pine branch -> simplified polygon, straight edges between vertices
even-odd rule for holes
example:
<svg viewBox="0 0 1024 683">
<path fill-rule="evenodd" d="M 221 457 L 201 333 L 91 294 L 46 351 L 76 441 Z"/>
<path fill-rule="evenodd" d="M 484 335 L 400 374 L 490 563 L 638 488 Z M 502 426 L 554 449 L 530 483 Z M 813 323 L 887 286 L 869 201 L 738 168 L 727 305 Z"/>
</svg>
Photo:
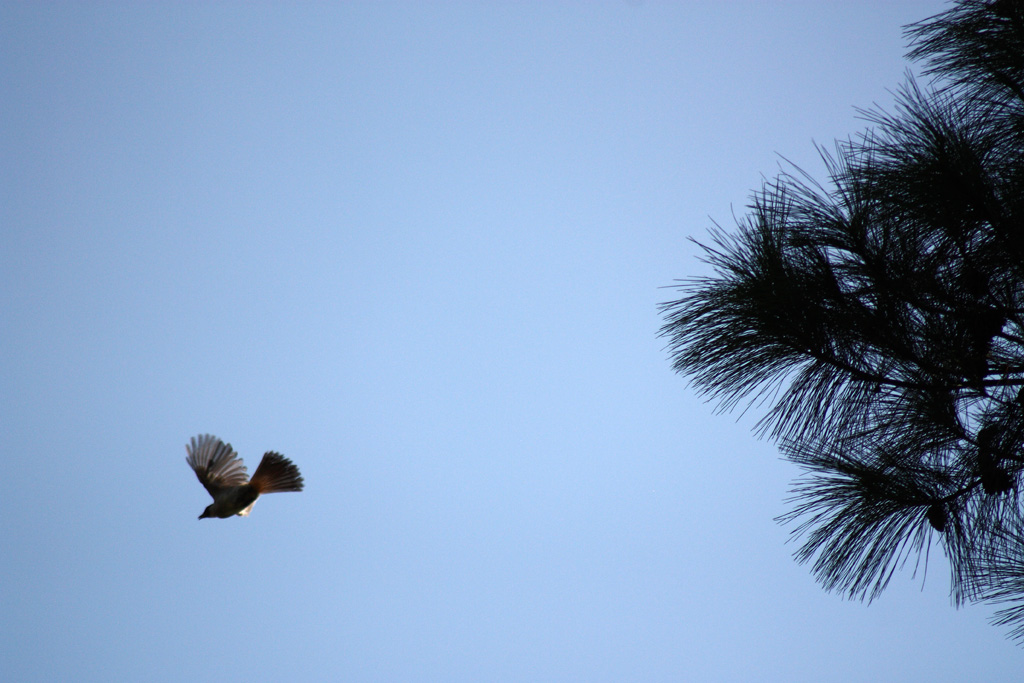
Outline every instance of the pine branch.
<svg viewBox="0 0 1024 683">
<path fill-rule="evenodd" d="M 742 402 L 769 407 L 754 429 L 778 442 L 783 453 L 806 471 L 793 489 L 792 510 L 780 519 L 795 525 L 794 536 L 803 540 L 796 559 L 808 563 L 825 588 L 870 601 L 880 595 L 897 569 L 937 541 L 951 563 L 951 592 L 956 602 L 980 599 L 1012 603 L 997 615 L 1024 644 L 1024 510 L 1018 488 L 1024 468 L 1024 44 L 1024 2 L 959 0 L 950 10 L 907 29 L 915 44 L 911 57 L 929 60 L 929 72 L 946 80 L 924 90 L 908 77 L 892 112 L 861 112 L 872 127 L 857 138 L 837 143 L 832 153 L 819 149 L 829 176 L 826 186 L 795 166 L 761 187 L 734 235 L 715 226 L 710 246 L 700 245 L 715 274 L 682 282 L 678 299 L 660 306 L 673 367 L 727 411 Z"/>
</svg>

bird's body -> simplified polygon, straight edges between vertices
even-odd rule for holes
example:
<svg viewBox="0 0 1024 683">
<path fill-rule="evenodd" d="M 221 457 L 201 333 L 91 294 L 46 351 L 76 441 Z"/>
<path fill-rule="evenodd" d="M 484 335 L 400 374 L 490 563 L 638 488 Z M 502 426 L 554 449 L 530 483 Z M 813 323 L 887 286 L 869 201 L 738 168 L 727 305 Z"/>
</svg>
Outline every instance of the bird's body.
<svg viewBox="0 0 1024 683">
<path fill-rule="evenodd" d="M 245 466 L 230 445 L 211 435 L 202 435 L 192 438 L 186 450 L 188 454 L 186 460 L 215 501 L 204 510 L 199 519 L 212 517 L 223 518 L 234 516 L 247 516 L 258 497 L 265 493 L 292 491 L 302 491 L 303 480 L 297 467 L 281 454 L 272 451 L 266 452 L 252 477 L 248 478 Z"/>
<path fill-rule="evenodd" d="M 224 487 L 214 498 L 214 502 L 205 509 L 200 519 L 209 517 L 226 518 L 233 516 L 247 516 L 259 494 L 249 484 L 239 486 Z"/>
</svg>

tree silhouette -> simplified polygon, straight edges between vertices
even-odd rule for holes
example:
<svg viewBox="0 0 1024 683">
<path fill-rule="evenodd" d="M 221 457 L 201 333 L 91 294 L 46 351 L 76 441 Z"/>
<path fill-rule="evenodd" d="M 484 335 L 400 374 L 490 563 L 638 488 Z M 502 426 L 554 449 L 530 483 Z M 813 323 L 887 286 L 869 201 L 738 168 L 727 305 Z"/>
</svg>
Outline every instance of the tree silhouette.
<svg viewBox="0 0 1024 683">
<path fill-rule="evenodd" d="M 791 511 L 783 516 L 802 543 L 797 553 L 827 589 L 870 601 L 883 591 L 896 568 L 937 542 L 951 562 L 951 592 L 956 603 L 983 600 L 1005 603 L 995 621 L 1012 626 L 1011 636 L 1024 642 L 1024 513 L 1020 482 L 1024 457 L 1024 3 L 1013 0 L 959 0 L 946 12 L 906 28 L 913 59 L 923 60 L 933 85 L 921 89 L 910 76 L 898 93 L 894 112 L 864 111 L 870 130 L 822 154 L 829 178 L 827 189 L 795 167 L 763 185 L 734 234 L 715 227 L 703 249 L 715 275 L 681 281 L 679 299 L 661 305 L 674 368 L 727 411 L 744 401 L 771 406 L 756 427 L 805 471 L 794 487 Z"/>
</svg>

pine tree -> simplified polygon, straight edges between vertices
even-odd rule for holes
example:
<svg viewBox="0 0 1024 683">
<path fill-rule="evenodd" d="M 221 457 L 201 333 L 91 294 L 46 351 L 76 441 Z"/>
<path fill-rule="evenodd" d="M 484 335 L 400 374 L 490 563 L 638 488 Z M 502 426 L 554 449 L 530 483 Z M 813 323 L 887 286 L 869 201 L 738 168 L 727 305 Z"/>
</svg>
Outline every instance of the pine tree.
<svg viewBox="0 0 1024 683">
<path fill-rule="evenodd" d="M 783 517 L 801 541 L 797 560 L 809 563 L 824 587 L 858 599 L 874 599 L 884 590 L 897 567 L 937 542 L 951 562 L 951 591 L 956 604 L 984 599 L 1004 604 L 995 618 L 1024 643 L 1024 513 L 1021 474 L 1024 469 L 1024 1 L 959 0 L 947 11 L 907 28 L 912 59 L 921 60 L 933 83 L 923 88 L 908 76 L 892 112 L 864 111 L 870 129 L 822 154 L 829 178 L 825 186 L 795 168 L 764 184 L 735 233 L 713 228 L 710 245 L 701 245 L 714 274 L 682 281 L 679 299 L 662 305 L 673 367 L 726 410 L 746 401 L 771 405 L 757 427 L 805 472 L 793 489 L 792 510 Z"/>
</svg>

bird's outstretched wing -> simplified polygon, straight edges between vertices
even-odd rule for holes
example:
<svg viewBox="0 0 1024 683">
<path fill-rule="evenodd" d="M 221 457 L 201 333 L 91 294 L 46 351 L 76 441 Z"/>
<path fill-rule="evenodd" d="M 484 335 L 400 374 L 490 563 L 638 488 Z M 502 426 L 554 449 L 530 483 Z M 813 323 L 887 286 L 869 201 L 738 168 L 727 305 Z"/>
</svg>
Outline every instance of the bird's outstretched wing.
<svg viewBox="0 0 1024 683">
<path fill-rule="evenodd" d="M 199 480 L 211 495 L 216 498 L 217 493 L 222 487 L 245 485 L 248 481 L 246 467 L 230 445 L 211 435 L 207 434 L 191 438 L 191 444 L 186 446 L 187 456 L 186 460 L 195 472 Z"/>
</svg>

